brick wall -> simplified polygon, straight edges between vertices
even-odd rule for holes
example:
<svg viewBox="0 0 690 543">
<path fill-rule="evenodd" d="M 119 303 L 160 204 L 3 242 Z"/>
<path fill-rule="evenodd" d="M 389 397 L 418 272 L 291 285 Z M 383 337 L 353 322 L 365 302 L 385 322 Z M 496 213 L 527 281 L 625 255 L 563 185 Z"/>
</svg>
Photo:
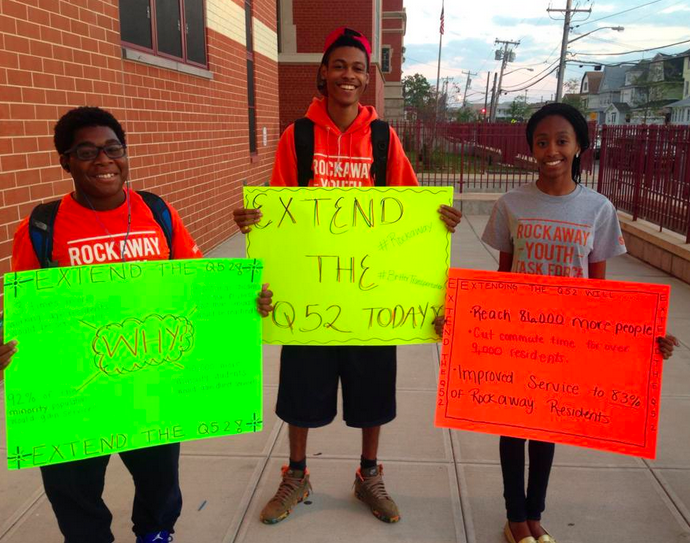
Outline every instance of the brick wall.
<svg viewBox="0 0 690 543">
<path fill-rule="evenodd" d="M 124 125 L 129 137 L 132 187 L 156 191 L 176 207 L 201 248 L 206 252 L 236 231 L 230 212 L 240 201 L 242 180 L 253 184 L 266 182 L 270 174 L 278 136 L 278 78 L 276 56 L 255 52 L 257 104 L 257 156 L 249 157 L 248 137 L 245 42 L 208 28 L 209 69 L 213 74 L 213 80 L 123 59 L 119 31 L 118 0 L 1 0 L 0 5 L 0 274 L 9 271 L 12 236 L 19 222 L 41 200 L 58 198 L 72 189 L 72 180 L 61 168 L 52 144 L 52 127 L 61 114 L 78 105 L 98 105 L 111 110 Z M 262 24 L 263 50 L 271 45 L 269 30 L 276 28 L 275 0 L 255 0 L 255 25 Z M 234 0 L 233 15 L 242 14 L 243 1 Z M 264 147 L 261 128 L 267 128 L 268 142 Z M 238 26 L 243 36 L 243 18 Z"/>
<path fill-rule="evenodd" d="M 314 0 L 293 0 L 293 22 L 296 26 L 297 38 L 297 53 L 305 53 L 322 52 L 325 38 L 330 31 L 340 26 L 347 26 L 363 33 L 373 43 L 373 0 L 349 0 L 345 2 Z"/>
</svg>

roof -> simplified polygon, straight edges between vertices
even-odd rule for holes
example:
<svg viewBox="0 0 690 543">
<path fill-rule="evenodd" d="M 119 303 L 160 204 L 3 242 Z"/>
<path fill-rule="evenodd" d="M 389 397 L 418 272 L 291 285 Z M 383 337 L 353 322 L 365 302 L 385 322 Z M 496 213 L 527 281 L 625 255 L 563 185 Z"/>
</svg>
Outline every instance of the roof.
<svg viewBox="0 0 690 543">
<path fill-rule="evenodd" d="M 630 111 L 631 107 L 626 103 L 620 102 L 613 102 L 606 108 L 608 109 L 609 107 L 613 107 L 622 113 L 626 113 Z"/>
<path fill-rule="evenodd" d="M 583 81 L 586 77 L 589 83 L 589 88 L 587 92 L 590 94 L 597 94 L 604 75 L 603 71 L 589 71 L 584 73 Z M 582 89 L 582 82 L 581 87 Z"/>
<path fill-rule="evenodd" d="M 667 106 L 673 108 L 678 107 L 690 107 L 690 96 L 689 96 L 684 99 L 674 102 Z"/>
<path fill-rule="evenodd" d="M 608 66 L 604 68 L 604 74 L 599 89 L 599 94 L 609 92 L 618 91 L 623 85 L 625 81 L 625 75 L 628 69 L 626 66 Z"/>
</svg>

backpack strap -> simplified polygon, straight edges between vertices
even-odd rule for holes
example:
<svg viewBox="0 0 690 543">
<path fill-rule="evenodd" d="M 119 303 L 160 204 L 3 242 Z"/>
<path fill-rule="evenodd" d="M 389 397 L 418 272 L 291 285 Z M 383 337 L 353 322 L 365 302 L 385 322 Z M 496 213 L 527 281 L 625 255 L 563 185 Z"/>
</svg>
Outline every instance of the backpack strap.
<svg viewBox="0 0 690 543">
<path fill-rule="evenodd" d="M 169 207 L 161 197 L 153 193 L 146 191 L 136 191 L 142 198 L 145 203 L 150 209 L 154 218 L 162 230 L 168 244 L 170 259 L 173 259 L 173 236 L 172 219 Z"/>
<path fill-rule="evenodd" d="M 377 119 L 371 122 L 371 136 L 373 160 L 371 174 L 375 186 L 386 186 L 387 165 L 390 136 L 390 128 L 387 122 Z"/>
<path fill-rule="evenodd" d="M 41 268 L 57 267 L 57 262 L 52 259 L 54 223 L 61 201 L 56 200 L 50 202 L 38 205 L 32 210 L 29 221 L 29 235 L 35 253 L 40 264 Z"/>
<path fill-rule="evenodd" d="M 294 122 L 294 140 L 297 159 L 298 181 L 298 185 L 302 187 L 308 186 L 309 182 L 314 176 L 313 170 L 314 142 L 314 122 L 305 117 Z"/>
</svg>

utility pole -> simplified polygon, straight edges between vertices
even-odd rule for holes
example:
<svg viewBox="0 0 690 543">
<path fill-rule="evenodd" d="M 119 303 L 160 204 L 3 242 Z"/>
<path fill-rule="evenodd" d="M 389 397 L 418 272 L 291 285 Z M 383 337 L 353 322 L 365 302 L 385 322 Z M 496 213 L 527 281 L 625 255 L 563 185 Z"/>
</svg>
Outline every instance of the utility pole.
<svg viewBox="0 0 690 543">
<path fill-rule="evenodd" d="M 494 73 L 493 84 L 492 88 L 491 101 L 489 116 L 489 121 L 492 122 L 495 117 L 494 112 L 495 97 L 496 93 L 497 75 L 498 75 L 495 71 Z"/>
<path fill-rule="evenodd" d="M 490 72 L 487 72 L 487 77 L 485 95 L 484 110 L 483 119 L 482 119 L 485 123 L 487 115 L 488 97 L 489 84 L 490 76 Z"/>
<path fill-rule="evenodd" d="M 496 113 L 500 99 L 502 80 L 505 68 L 508 62 L 512 61 L 513 51 L 508 49 L 510 45 L 519 46 L 520 41 L 515 42 L 495 39 L 495 44 L 503 44 L 503 51 L 497 50 L 496 55 L 498 60 L 499 56 L 502 60 L 495 98 L 495 103 L 492 108 L 491 122 L 495 122 Z"/>
<path fill-rule="evenodd" d="M 468 89 L 471 83 L 471 76 L 474 75 L 478 75 L 477 73 L 473 73 L 470 71 L 462 71 L 463 75 L 467 74 L 467 79 L 465 87 L 464 95 L 463 100 L 463 106 L 464 108 L 467 102 L 467 95 Z"/>
<path fill-rule="evenodd" d="M 436 113 L 435 117 L 438 115 L 440 83 L 440 66 L 441 62 L 442 42 L 444 31 L 444 1 L 442 0 L 442 7 L 440 19 L 440 27 L 439 31 L 440 35 L 439 42 L 438 65 L 437 70 L 436 100 Z"/>
<path fill-rule="evenodd" d="M 566 6 L 566 10 L 558 9 L 547 9 L 547 12 L 554 12 L 565 13 L 564 27 L 563 32 L 560 59 L 558 74 L 556 94 L 556 102 L 560 102 L 562 98 L 562 88 L 564 77 L 567 52 L 568 40 L 571 22 L 571 18 L 572 14 L 583 12 L 586 13 L 591 13 L 591 9 L 572 9 L 572 0 L 567 0 Z"/>
</svg>

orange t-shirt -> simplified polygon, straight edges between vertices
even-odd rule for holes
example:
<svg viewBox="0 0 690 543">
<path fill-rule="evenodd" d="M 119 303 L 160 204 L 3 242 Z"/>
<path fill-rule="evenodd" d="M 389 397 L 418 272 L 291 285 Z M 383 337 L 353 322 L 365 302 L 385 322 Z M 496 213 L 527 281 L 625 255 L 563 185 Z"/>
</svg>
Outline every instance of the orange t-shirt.
<svg viewBox="0 0 690 543">
<path fill-rule="evenodd" d="M 168 260 L 170 253 L 164 233 L 141 196 L 134 191 L 130 191 L 131 221 L 128 235 L 128 208 L 127 201 L 114 210 L 96 211 L 81 205 L 69 194 L 62 198 L 54 224 L 53 247 L 52 257 L 60 267 L 119 262 L 126 261 Z M 21 223 L 14 236 L 12 259 L 12 271 L 23 271 L 41 268 L 31 242 L 27 217 Z M 168 204 L 171 213 L 173 234 L 173 255 L 175 259 L 200 258 L 202 254 L 175 210 Z"/>
<path fill-rule="evenodd" d="M 371 138 L 371 122 L 378 118 L 376 111 L 372 106 L 358 106 L 358 115 L 345 132 L 340 131 L 328 114 L 326 98 L 314 98 L 305 116 L 314 122 L 314 152 L 312 166 L 314 177 L 308 184 L 314 187 L 362 187 L 373 186 L 370 174 L 373 157 Z M 290 124 L 280 138 L 270 182 L 270 186 L 298 186 L 298 177 L 297 156 L 294 139 L 294 124 Z M 415 173 L 395 131 L 390 127 L 386 182 L 386 186 L 418 186 Z"/>
</svg>

